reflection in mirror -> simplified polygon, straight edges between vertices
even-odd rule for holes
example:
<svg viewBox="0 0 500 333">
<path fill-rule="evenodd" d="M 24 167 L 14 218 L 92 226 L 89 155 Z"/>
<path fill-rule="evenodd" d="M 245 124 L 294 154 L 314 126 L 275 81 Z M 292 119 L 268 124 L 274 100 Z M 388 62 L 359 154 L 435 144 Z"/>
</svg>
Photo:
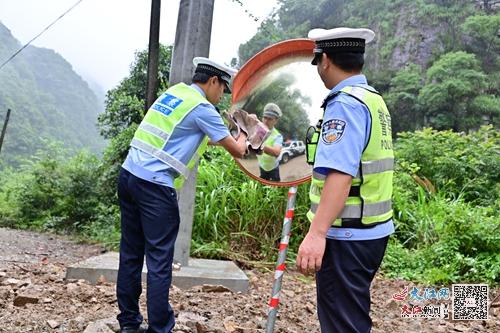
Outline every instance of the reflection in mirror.
<svg viewBox="0 0 500 333">
<path fill-rule="evenodd" d="M 316 66 L 312 66 L 310 56 L 283 59 L 253 75 L 256 80 L 252 89 L 233 103 L 233 107 L 247 111 L 254 114 L 269 127 L 273 129 L 271 134 L 264 144 L 264 153 L 260 155 L 250 154 L 239 160 L 241 167 L 254 176 L 275 184 L 295 182 L 311 175 L 312 169 L 306 162 L 305 134 L 308 128 L 316 125 L 317 121 L 322 117 L 323 111 L 320 107 L 323 100 L 328 93 L 316 70 Z"/>
</svg>

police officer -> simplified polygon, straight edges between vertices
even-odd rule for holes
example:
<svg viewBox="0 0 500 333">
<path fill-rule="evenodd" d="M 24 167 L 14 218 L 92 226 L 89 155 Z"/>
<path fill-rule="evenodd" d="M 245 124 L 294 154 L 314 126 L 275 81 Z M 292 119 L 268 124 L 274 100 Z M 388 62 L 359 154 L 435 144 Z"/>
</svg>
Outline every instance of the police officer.
<svg viewBox="0 0 500 333">
<path fill-rule="evenodd" d="M 283 136 L 275 127 L 279 119 L 282 115 L 282 112 L 278 105 L 274 103 L 267 103 L 263 110 L 263 122 L 269 129 L 271 133 L 264 143 L 263 150 L 263 154 L 257 155 L 260 171 L 260 178 L 272 181 L 280 181 L 279 164 L 278 158 L 281 152 L 283 141 Z"/>
<path fill-rule="evenodd" d="M 365 44 L 373 40 L 375 33 L 368 29 L 335 28 L 330 30 L 316 29 L 309 31 L 309 37 L 316 42 L 312 64 L 317 66 L 318 73 L 325 86 L 331 91 L 323 103 L 324 115 L 320 128 L 314 160 L 313 175 L 310 191 L 311 207 L 307 215 L 311 223 L 309 230 L 300 246 L 296 264 L 303 273 L 316 272 L 318 314 L 322 333 L 347 332 L 371 332 L 370 305 L 370 285 L 381 263 L 387 244 L 389 235 L 394 232 L 391 201 L 392 194 L 393 158 L 390 115 L 382 98 L 361 73 L 364 62 Z"/>
<path fill-rule="evenodd" d="M 171 284 L 174 247 L 180 220 L 176 192 L 189 170 L 206 148 L 208 139 L 222 146 L 235 157 L 242 157 L 246 149 L 245 134 L 239 136 L 237 141 L 232 137 L 214 106 L 220 102 L 224 92 L 229 92 L 231 81 L 236 71 L 206 58 L 197 57 L 192 61 L 196 67 L 191 86 L 181 83 L 171 87 L 159 97 L 149 109 L 134 135 L 128 155 L 122 166 L 119 178 L 118 191 L 121 213 L 121 232 L 119 268 L 117 282 L 117 298 L 120 312 L 117 317 L 123 333 L 145 332 L 141 325 L 143 320 L 138 303 L 141 292 L 141 272 L 145 255 L 147 268 L 147 306 L 149 327 L 147 333 L 170 333 L 174 325 L 174 314 L 169 302 L 169 288 Z"/>
</svg>

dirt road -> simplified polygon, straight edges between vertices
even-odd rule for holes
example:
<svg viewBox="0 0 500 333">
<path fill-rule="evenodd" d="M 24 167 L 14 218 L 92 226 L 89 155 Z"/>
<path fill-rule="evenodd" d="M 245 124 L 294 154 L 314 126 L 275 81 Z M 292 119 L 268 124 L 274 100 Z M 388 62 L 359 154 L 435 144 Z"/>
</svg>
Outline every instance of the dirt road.
<svg viewBox="0 0 500 333">
<path fill-rule="evenodd" d="M 117 313 L 114 285 L 104 282 L 96 286 L 90 285 L 83 281 L 68 281 L 64 279 L 66 265 L 100 253 L 104 250 L 97 246 L 78 244 L 63 238 L 49 235 L 0 228 L 0 332 L 83 332 L 89 324 L 103 318 L 113 318 Z M 171 301 L 177 316 L 176 333 L 185 332 L 206 333 L 241 332 L 245 333 L 264 332 L 268 301 L 271 289 L 273 272 L 247 271 L 252 286 L 248 293 L 214 292 L 207 288 L 198 287 L 185 291 L 172 286 Z M 440 319 L 415 319 L 401 318 L 401 304 L 390 298 L 412 282 L 388 280 L 379 275 L 372 287 L 372 304 L 373 332 L 500 332 L 500 308 L 496 305 L 490 309 L 490 319 L 481 321 L 455 321 Z M 315 333 L 319 331 L 315 309 L 315 286 L 313 280 L 293 272 L 287 272 L 284 278 L 281 305 L 275 332 Z M 491 299 L 499 294 L 499 289 L 491 290 Z"/>
</svg>

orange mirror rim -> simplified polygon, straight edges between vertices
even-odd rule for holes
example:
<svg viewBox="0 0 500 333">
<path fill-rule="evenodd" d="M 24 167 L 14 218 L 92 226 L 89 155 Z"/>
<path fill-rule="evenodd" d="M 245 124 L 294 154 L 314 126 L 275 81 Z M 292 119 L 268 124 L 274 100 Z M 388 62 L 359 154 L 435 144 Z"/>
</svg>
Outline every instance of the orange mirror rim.
<svg viewBox="0 0 500 333">
<path fill-rule="evenodd" d="M 293 39 L 280 42 L 272 45 L 262 50 L 245 63 L 234 77 L 232 91 L 232 104 L 235 104 L 242 96 L 246 96 L 255 86 L 259 79 L 266 69 L 270 67 L 277 62 L 284 59 L 292 57 L 305 57 L 310 56 L 311 60 L 313 59 L 313 51 L 315 43 L 311 40 L 307 39 Z M 234 159 L 242 171 L 250 177 L 255 180 L 266 185 L 284 187 L 295 186 L 310 181 L 311 176 L 307 176 L 294 181 L 284 182 L 267 181 L 251 173 L 242 165 L 238 159 Z"/>
</svg>

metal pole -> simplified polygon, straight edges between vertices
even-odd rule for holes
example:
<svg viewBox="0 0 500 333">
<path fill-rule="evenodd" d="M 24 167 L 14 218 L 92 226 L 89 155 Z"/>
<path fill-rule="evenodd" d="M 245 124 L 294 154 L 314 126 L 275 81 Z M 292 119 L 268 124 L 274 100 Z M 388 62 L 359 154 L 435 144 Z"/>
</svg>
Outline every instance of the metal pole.
<svg viewBox="0 0 500 333">
<path fill-rule="evenodd" d="M 145 109 L 148 110 L 149 108 L 155 101 L 158 88 L 158 74 L 159 52 L 159 41 L 160 19 L 161 0 L 152 0 L 151 7 L 150 30 L 149 42 L 148 59 L 147 80 Z"/>
<path fill-rule="evenodd" d="M 0 137 L 0 153 L 2 148 L 4 138 L 6 131 L 7 125 L 10 117 L 11 109 L 9 109 L 8 108 L 7 113 L 4 123 L 2 131 Z"/>
<path fill-rule="evenodd" d="M 285 263 L 291 231 L 291 225 L 294 214 L 294 210 L 297 188 L 298 187 L 294 186 L 289 189 L 288 196 L 287 208 L 284 220 L 281 239 L 279 247 L 279 251 L 275 273 L 271 299 L 269 303 L 269 307 L 268 318 L 266 326 L 266 333 L 273 333 L 279 304 L 279 300 L 283 275 L 287 264 Z"/>
</svg>

